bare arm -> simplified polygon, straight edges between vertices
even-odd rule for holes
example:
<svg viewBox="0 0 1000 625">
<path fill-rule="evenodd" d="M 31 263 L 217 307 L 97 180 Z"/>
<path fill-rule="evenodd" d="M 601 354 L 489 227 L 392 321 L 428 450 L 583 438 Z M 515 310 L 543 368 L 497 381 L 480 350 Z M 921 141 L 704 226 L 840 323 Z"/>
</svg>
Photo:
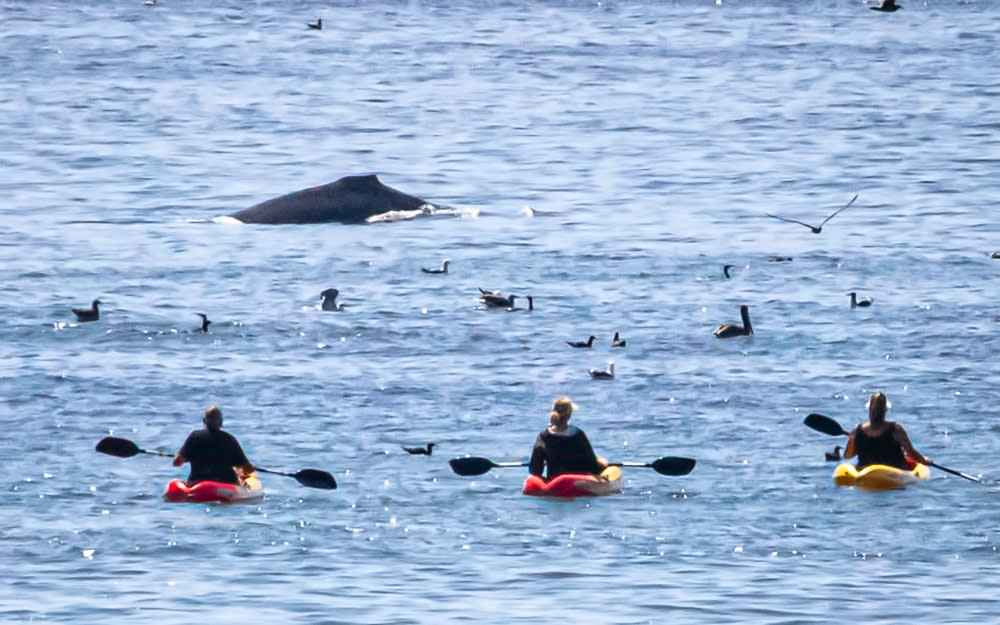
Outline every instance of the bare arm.
<svg viewBox="0 0 1000 625">
<path fill-rule="evenodd" d="M 904 427 L 897 423 L 893 434 L 894 440 L 902 446 L 906 456 L 917 462 L 927 465 L 930 461 L 914 448 Z"/>
<path fill-rule="evenodd" d="M 857 430 L 860 426 L 856 426 L 851 432 L 844 450 L 843 455 L 844 459 L 852 458 L 856 455 L 855 446 L 855 437 Z"/>
<path fill-rule="evenodd" d="M 183 450 L 178 451 L 173 460 L 173 466 L 177 467 L 183 464 L 188 461 L 183 454 Z"/>
</svg>

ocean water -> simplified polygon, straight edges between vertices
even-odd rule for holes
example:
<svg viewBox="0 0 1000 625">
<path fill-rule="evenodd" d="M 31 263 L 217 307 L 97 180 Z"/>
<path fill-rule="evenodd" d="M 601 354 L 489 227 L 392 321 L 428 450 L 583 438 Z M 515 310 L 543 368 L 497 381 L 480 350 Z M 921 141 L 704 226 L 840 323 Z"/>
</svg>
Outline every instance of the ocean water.
<svg viewBox="0 0 1000 625">
<path fill-rule="evenodd" d="M 12 623 L 611 623 L 990 623 L 1000 610 L 993 583 L 999 571 L 997 285 L 1000 243 L 1000 8 L 994 1 L 910 1 L 896 14 L 874 13 L 862 1 L 259 2 L 5 0 L 0 6 L 0 244 L 5 293 L 0 305 L 0 462 L 5 486 L 0 503 L 0 621 Z M 629 468 L 622 495 L 595 500 L 543 501 L 520 495 L 525 469 L 499 468 L 475 479 L 456 476 L 445 461 L 468 454 L 503 461 L 525 461 L 555 399 L 566 394 L 580 406 L 573 420 L 612 461 L 647 462 L 666 454 L 697 458 L 696 470 L 682 478 Z M 109 433 L 154 450 L 174 451 L 210 405 L 218 405 L 254 463 L 275 470 L 324 469 L 337 476 L 337 491 L 314 490 L 280 476 L 263 476 L 267 497 L 250 505 L 171 505 L 159 499 L 165 482 L 187 473 L 152 455 L 123 459 L 96 454 L 94 444 Z M 866 398 L 884 390 L 918 449 L 940 464 L 984 477 L 981 485 L 938 471 L 920 487 L 885 494 L 835 488 L 823 452 L 842 442 L 801 425 L 808 412 L 826 413 L 848 428 L 866 418 Z M 461 215 L 366 225 L 245 226 L 214 219 L 289 191 L 367 173 Z M 476 301 L 479 287 L 534 297 L 534 311 L 486 311 Z M 711 335 L 718 323 L 739 322 L 739 305 L 749 305 L 756 335 L 722 342 Z M 857 201 L 815 233 L 766 213 L 816 224 L 858 194 Z M 102 300 L 102 320 L 78 325 L 69 310 Z M 319 292 L 340 289 L 343 312 L 320 312 Z M 596 383 L 586 372 L 615 361 L 616 380 Z M 409 456 L 399 447 L 436 441 L 434 456 Z M 850 291 L 875 300 L 871 308 L 849 308 Z M 590 351 L 564 344 L 597 335 Z M 448 258 L 448 275 L 421 273 Z M 615 330 L 629 342 L 624 350 L 609 348 Z M 202 335 L 197 311 L 214 320 Z"/>
</svg>

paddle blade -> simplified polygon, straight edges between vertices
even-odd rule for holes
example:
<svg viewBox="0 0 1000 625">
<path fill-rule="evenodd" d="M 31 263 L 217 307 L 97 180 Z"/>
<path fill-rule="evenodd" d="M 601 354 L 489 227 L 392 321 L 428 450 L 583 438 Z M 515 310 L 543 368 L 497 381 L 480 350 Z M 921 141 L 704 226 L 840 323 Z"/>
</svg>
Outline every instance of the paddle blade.
<svg viewBox="0 0 1000 625">
<path fill-rule="evenodd" d="M 463 476 L 474 476 L 481 475 L 486 473 L 495 466 L 493 462 L 487 458 L 477 457 L 462 457 L 449 460 L 449 465 L 456 474 Z"/>
<path fill-rule="evenodd" d="M 109 455 L 124 458 L 132 457 L 140 453 L 140 450 L 136 444 L 130 440 L 113 437 L 105 437 L 100 440 L 96 446 L 96 451 Z"/>
<path fill-rule="evenodd" d="M 839 423 L 824 415 L 816 413 L 810 413 L 804 420 L 805 425 L 817 431 L 830 435 L 848 435 L 849 433 L 842 428 Z"/>
<path fill-rule="evenodd" d="M 325 471 L 313 469 L 303 469 L 292 475 L 301 485 L 312 488 L 333 490 L 337 488 L 336 482 L 333 476 L 329 473 Z"/>
<path fill-rule="evenodd" d="M 664 475 L 677 476 L 689 474 L 694 468 L 696 463 L 695 459 L 679 457 L 663 457 L 654 461 L 650 466 L 657 472 Z"/>
</svg>

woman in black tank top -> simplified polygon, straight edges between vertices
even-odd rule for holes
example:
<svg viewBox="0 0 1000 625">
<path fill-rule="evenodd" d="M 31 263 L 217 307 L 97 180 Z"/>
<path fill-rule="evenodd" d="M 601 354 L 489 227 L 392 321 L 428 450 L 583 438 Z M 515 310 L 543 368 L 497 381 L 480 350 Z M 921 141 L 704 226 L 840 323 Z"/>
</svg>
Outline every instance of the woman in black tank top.
<svg viewBox="0 0 1000 625">
<path fill-rule="evenodd" d="M 872 464 L 882 464 L 906 470 L 911 469 L 908 460 L 927 465 L 930 461 L 914 448 L 905 429 L 899 423 L 887 421 L 886 416 L 888 405 L 887 397 L 882 393 L 876 393 L 871 396 L 869 403 L 869 422 L 857 425 L 850 435 L 844 453 L 844 458 L 858 457 L 857 468 L 861 469 Z"/>
</svg>

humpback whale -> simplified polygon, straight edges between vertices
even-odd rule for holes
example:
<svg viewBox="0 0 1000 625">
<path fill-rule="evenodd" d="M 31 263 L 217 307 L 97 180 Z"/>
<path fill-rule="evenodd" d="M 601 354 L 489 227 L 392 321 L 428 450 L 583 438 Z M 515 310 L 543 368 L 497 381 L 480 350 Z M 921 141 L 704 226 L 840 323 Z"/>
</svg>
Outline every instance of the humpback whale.
<svg viewBox="0 0 1000 625">
<path fill-rule="evenodd" d="M 393 211 L 423 211 L 431 205 L 421 199 L 404 193 L 383 184 L 375 174 L 358 176 L 348 176 L 328 184 L 296 191 L 255 205 L 228 215 L 244 223 L 261 224 L 299 224 L 335 222 L 344 223 L 363 223 L 370 217 Z"/>
</svg>

